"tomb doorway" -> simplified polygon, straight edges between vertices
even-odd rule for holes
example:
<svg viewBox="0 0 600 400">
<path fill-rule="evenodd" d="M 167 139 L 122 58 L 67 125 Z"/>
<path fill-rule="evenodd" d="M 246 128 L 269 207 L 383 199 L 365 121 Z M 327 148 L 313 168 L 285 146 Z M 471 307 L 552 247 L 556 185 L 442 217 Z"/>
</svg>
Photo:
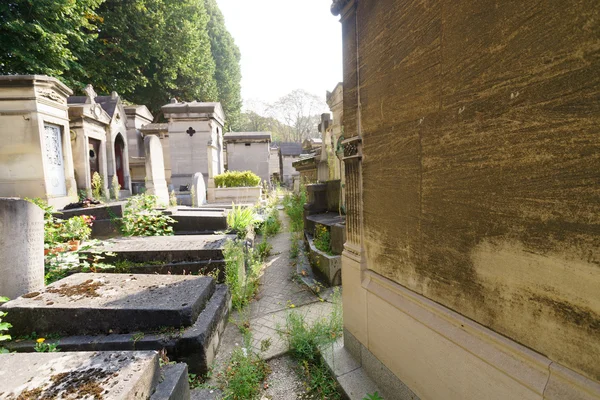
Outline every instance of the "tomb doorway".
<svg viewBox="0 0 600 400">
<path fill-rule="evenodd" d="M 123 156 L 124 152 L 124 141 L 121 134 L 118 134 L 115 140 L 114 148 L 115 152 L 115 161 L 116 173 L 119 185 L 123 188 L 126 188 L 125 183 L 124 172 L 123 168 L 124 164 Z"/>
</svg>

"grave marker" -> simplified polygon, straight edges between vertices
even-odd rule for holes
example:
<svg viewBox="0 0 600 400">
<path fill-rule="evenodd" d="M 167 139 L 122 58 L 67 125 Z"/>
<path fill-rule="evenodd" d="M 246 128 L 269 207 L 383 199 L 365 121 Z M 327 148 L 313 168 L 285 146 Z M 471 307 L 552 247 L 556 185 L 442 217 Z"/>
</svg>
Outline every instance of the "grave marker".
<svg viewBox="0 0 600 400">
<path fill-rule="evenodd" d="M 146 185 L 147 193 L 158 197 L 159 204 L 165 205 L 169 205 L 169 195 L 165 178 L 165 170 L 162 146 L 158 137 L 153 135 L 149 135 L 144 138 L 145 157 L 146 177 Z"/>
<path fill-rule="evenodd" d="M 44 226 L 43 211 L 37 206 L 25 200 L 17 198 L 0 198 L 0 296 L 5 296 L 12 299 L 27 293 L 42 289 L 44 285 Z"/>
<path fill-rule="evenodd" d="M 196 172 L 193 177 L 192 183 L 195 189 L 195 193 L 196 199 L 194 199 L 196 206 L 200 206 L 206 203 L 206 188 L 204 180 L 202 173 Z"/>
</svg>

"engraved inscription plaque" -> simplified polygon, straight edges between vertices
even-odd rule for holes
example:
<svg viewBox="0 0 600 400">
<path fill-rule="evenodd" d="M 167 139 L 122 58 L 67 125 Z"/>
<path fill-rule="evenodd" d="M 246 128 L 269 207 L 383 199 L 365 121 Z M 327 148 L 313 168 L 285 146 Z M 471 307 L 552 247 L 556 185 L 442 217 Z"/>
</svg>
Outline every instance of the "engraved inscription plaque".
<svg viewBox="0 0 600 400">
<path fill-rule="evenodd" d="M 37 206 L 25 200 L 14 198 L 0 198 L 0 296 L 6 296 L 13 299 L 27 293 L 44 288 L 44 232 L 43 211 Z"/>
</svg>

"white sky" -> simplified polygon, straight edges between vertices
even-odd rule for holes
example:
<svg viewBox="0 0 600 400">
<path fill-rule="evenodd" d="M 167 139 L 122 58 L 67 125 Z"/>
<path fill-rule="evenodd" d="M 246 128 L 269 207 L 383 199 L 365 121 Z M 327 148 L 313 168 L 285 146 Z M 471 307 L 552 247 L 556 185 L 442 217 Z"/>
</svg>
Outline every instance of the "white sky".
<svg viewBox="0 0 600 400">
<path fill-rule="evenodd" d="M 342 58 L 341 25 L 338 17 L 334 17 L 330 12 L 331 0 L 217 0 L 225 19 L 226 26 L 233 36 L 241 51 L 242 87 L 242 96 L 245 102 L 272 102 L 295 89 L 303 89 L 325 99 L 326 90 L 332 91 L 342 79 Z"/>
</svg>

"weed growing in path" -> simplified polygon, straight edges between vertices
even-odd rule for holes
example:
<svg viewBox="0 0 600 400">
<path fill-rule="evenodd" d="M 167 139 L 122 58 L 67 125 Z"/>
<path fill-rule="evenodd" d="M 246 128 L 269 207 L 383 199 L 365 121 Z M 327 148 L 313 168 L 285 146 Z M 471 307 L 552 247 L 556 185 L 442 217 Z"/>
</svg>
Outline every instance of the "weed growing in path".
<svg viewBox="0 0 600 400">
<path fill-rule="evenodd" d="M 221 387 L 225 394 L 225 398 L 237 400 L 250 400 L 259 398 L 263 382 L 269 374 L 271 372 L 268 365 L 257 352 L 252 349 L 252 335 L 249 333 L 244 335 L 244 342 L 243 347 L 238 347 L 233 350 L 229 364 L 223 373 L 219 376 L 219 380 Z"/>
<path fill-rule="evenodd" d="M 325 363 L 322 359 L 319 348 L 332 343 L 342 334 L 343 325 L 341 309 L 341 299 L 339 291 L 335 290 L 333 299 L 334 303 L 332 315 L 317 321 L 311 325 L 306 321 L 305 315 L 297 311 L 290 311 L 286 316 L 285 327 L 278 327 L 281 336 L 287 341 L 289 349 L 293 357 L 301 363 L 301 375 L 305 382 L 306 391 L 321 398 L 332 399 L 341 399 L 336 382 L 331 375 Z"/>
</svg>

